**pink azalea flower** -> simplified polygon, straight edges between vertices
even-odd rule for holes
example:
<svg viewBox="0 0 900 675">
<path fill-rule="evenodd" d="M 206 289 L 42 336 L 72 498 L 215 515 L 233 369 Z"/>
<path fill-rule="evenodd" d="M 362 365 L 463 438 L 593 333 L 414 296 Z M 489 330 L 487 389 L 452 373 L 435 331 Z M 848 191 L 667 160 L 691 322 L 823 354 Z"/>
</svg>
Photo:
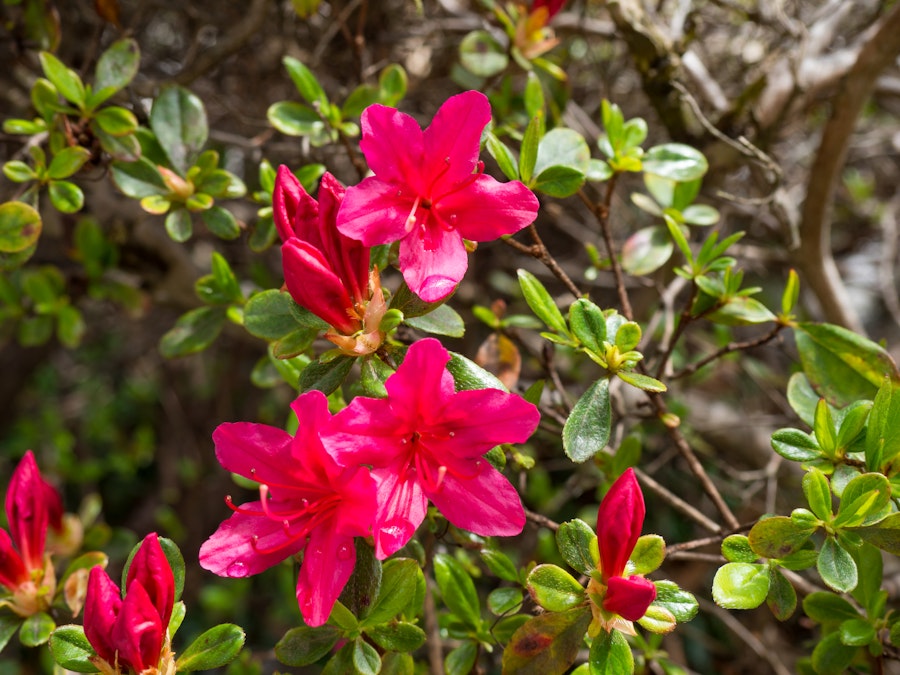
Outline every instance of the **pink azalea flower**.
<svg viewBox="0 0 900 675">
<path fill-rule="evenodd" d="M 354 536 L 370 536 L 375 508 L 375 485 L 367 469 L 356 466 L 343 468 L 326 452 L 319 437 L 321 430 L 331 419 L 325 396 L 319 391 L 311 391 L 298 397 L 291 405 L 300 423 L 296 437 L 275 427 L 250 423 L 228 423 L 220 425 L 213 434 L 217 457 L 224 468 L 260 483 L 260 500 L 235 506 L 226 500 L 235 513 L 201 546 L 200 566 L 221 576 L 236 578 L 258 573 L 305 550 L 296 590 L 297 600 L 306 623 L 311 626 L 322 625 L 327 619 L 336 600 L 351 574 L 355 564 Z"/>
<path fill-rule="evenodd" d="M 517 491 L 482 455 L 499 443 L 515 443 L 527 441 L 539 422 L 538 409 L 517 395 L 494 389 L 455 391 L 453 379 L 445 367 L 451 356 L 436 339 L 423 339 L 411 345 L 401 366 L 386 382 L 387 399 L 357 397 L 337 415 L 322 439 L 329 451 L 344 465 L 371 465 L 378 485 L 378 508 L 375 540 L 377 556 L 386 557 L 405 545 L 424 518 L 429 498 L 452 524 L 481 535 L 511 536 L 521 532 L 526 517 Z"/>
<path fill-rule="evenodd" d="M 361 116 L 362 138 L 360 146 L 375 175 L 348 189 L 338 215 L 338 228 L 347 236 L 358 239 L 368 246 L 400 241 L 399 260 L 401 270 L 408 287 L 426 302 L 438 301 L 449 295 L 463 277 L 467 267 L 467 256 L 463 238 L 475 241 L 487 241 L 516 232 L 534 221 L 538 207 L 538 200 L 525 185 L 517 181 L 502 183 L 483 173 L 483 164 L 478 161 L 482 131 L 492 118 L 487 97 L 476 91 L 468 91 L 450 98 L 441 106 L 429 127 L 423 131 L 412 117 L 382 105 L 370 105 Z"/>
<path fill-rule="evenodd" d="M 636 479 L 633 469 L 629 468 L 614 483 L 599 506 L 597 530 L 600 558 L 601 585 L 592 579 L 588 591 L 603 599 L 601 605 L 603 610 L 631 622 L 642 618 L 656 597 L 656 587 L 652 582 L 638 575 L 625 576 L 626 565 L 640 536 L 645 514 L 645 506 L 642 493 Z"/>
<path fill-rule="evenodd" d="M 84 634 L 97 654 L 96 666 L 104 672 L 131 672 L 139 674 L 149 669 L 153 672 L 166 672 L 172 656 L 168 641 L 167 631 L 174 604 L 175 588 L 174 575 L 161 547 L 156 532 L 145 537 L 133 559 L 126 578 L 126 593 L 123 600 L 120 590 L 102 567 L 96 566 L 90 570 L 84 609 Z"/>
<path fill-rule="evenodd" d="M 9 532 L 0 528 L 0 584 L 11 593 L 12 598 L 3 601 L 0 605 L 6 604 L 16 613 L 22 616 L 29 616 L 48 607 L 56 586 L 52 564 L 44 552 L 48 527 L 61 532 L 63 510 L 61 498 L 58 492 L 42 478 L 33 454 L 29 449 L 25 454 L 13 473 L 6 496 L 5 503 Z"/>
<path fill-rule="evenodd" d="M 531 12 L 533 13 L 542 8 L 545 8 L 548 15 L 548 19 L 552 17 L 559 12 L 566 3 L 567 0 L 534 0 L 531 4 Z"/>
<path fill-rule="evenodd" d="M 332 326 L 326 337 L 352 356 L 374 352 L 385 337 L 378 329 L 386 309 L 377 270 L 369 271 L 370 255 L 368 247 L 339 233 L 335 220 L 346 190 L 330 173 L 325 173 L 320 183 L 318 203 L 311 197 L 287 167 L 282 165 L 278 171 L 273 193 L 273 217 L 283 242 L 282 251 L 285 280 L 288 290 L 296 302 Z"/>
</svg>

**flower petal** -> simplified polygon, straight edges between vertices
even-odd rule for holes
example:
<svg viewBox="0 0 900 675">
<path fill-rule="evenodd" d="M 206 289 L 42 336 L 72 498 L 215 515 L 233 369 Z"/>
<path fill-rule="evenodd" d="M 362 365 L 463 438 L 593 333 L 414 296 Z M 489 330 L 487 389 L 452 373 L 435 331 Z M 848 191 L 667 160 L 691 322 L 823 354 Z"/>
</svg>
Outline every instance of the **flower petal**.
<svg viewBox="0 0 900 675">
<path fill-rule="evenodd" d="M 101 566 L 95 566 L 90 571 L 87 586 L 83 615 L 83 622 L 85 635 L 91 645 L 100 657 L 110 663 L 115 663 L 116 648 L 112 640 L 112 631 L 121 608 L 122 602 L 119 588 L 110 578 L 106 571 Z"/>
<path fill-rule="evenodd" d="M 404 279 L 411 290 L 423 300 L 427 302 L 436 302 L 450 295 L 466 273 L 467 265 L 467 253 L 459 232 L 443 228 L 430 217 L 423 227 L 427 228 L 426 239 L 420 236 L 415 230 L 401 240 L 399 251 L 399 264 Z"/>
<path fill-rule="evenodd" d="M 122 606 L 110 636 L 112 643 L 116 649 L 120 668 L 130 667 L 135 673 L 141 673 L 150 668 L 156 668 L 159 662 L 166 628 L 162 624 L 153 602 L 145 589 L 137 580 L 129 584 Z"/>
<path fill-rule="evenodd" d="M 467 239 L 480 242 L 493 240 L 505 235 L 515 233 L 535 221 L 539 206 L 537 198 L 532 191 L 519 181 L 501 183 L 490 176 L 482 174 L 462 189 L 446 194 L 435 204 L 434 213 L 445 224 L 456 228 L 460 235 Z"/>
<path fill-rule="evenodd" d="M 49 518 L 47 506 L 44 500 L 45 485 L 33 454 L 30 450 L 25 453 L 14 471 L 8 487 L 5 504 L 10 535 L 18 550 L 22 561 L 29 570 L 43 569 L 44 565 L 43 557 Z"/>
<path fill-rule="evenodd" d="M 296 597 L 305 622 L 313 627 L 322 625 L 327 621 L 335 602 L 352 574 L 356 559 L 353 537 L 341 534 L 327 524 L 312 531 L 299 573 L 296 590 Z"/>
<path fill-rule="evenodd" d="M 616 614 L 630 621 L 636 621 L 643 617 L 649 606 L 656 598 L 656 586 L 649 580 L 636 575 L 626 578 L 618 576 L 612 577 L 607 580 L 607 591 L 602 603 L 603 609 Z"/>
<path fill-rule="evenodd" d="M 297 303 L 328 323 L 343 334 L 350 335 L 361 327 L 361 322 L 350 317 L 348 310 L 353 309 L 353 302 L 343 281 L 332 268 L 322 252 L 297 238 L 291 238 L 282 245 L 283 267 L 286 285 L 292 297 Z"/>
<path fill-rule="evenodd" d="M 420 177 L 423 151 L 423 133 L 418 123 L 409 115 L 379 104 L 367 106 L 361 116 L 361 136 L 360 147 L 372 171 L 382 181 L 390 182 L 409 183 L 418 194 L 422 194 L 422 189 L 425 185 L 416 184 Z"/>
<path fill-rule="evenodd" d="M 427 496 L 452 524 L 483 536 L 512 536 L 521 533 L 525 523 L 525 514 L 519 495 L 510 482 L 486 460 L 471 462 L 473 472 L 472 477 L 461 477 L 448 470 L 438 490 L 425 492 Z"/>
<path fill-rule="evenodd" d="M 170 620 L 174 603 L 175 589 L 174 575 L 168 560 L 165 555 L 158 540 L 158 536 L 155 532 L 147 535 L 135 555 L 129 568 L 126 585 L 131 588 L 132 582 L 137 581 L 144 589 L 157 610 L 162 624 L 167 626 Z"/>
<path fill-rule="evenodd" d="M 424 132 L 422 178 L 424 185 L 429 186 L 429 191 L 420 193 L 436 200 L 460 182 L 468 180 L 475 168 L 478 160 L 482 132 L 491 119 L 491 110 L 487 97 L 479 91 L 466 91 L 447 99 L 434 116 L 433 121 Z"/>
<path fill-rule="evenodd" d="M 411 434 L 413 430 L 404 418 L 396 414 L 391 402 L 385 399 L 372 399 L 357 395 L 346 408 L 335 415 L 332 424 L 322 432 L 321 439 L 329 454 L 341 465 L 348 466 L 367 464 L 377 468 L 394 464 L 407 452 L 401 442 L 404 435 Z"/>
<path fill-rule="evenodd" d="M 285 165 L 281 165 L 278 169 L 272 197 L 273 215 L 276 227 L 283 242 L 295 236 L 305 241 L 320 249 L 322 244 L 319 233 L 318 203 L 305 190 L 297 178 Z"/>
<path fill-rule="evenodd" d="M 629 468 L 615 481 L 603 499 L 598 510 L 597 530 L 602 574 L 605 580 L 622 575 L 623 571 L 640 535 L 645 514 L 645 507 L 642 493 L 635 476 L 633 469 Z"/>
<path fill-rule="evenodd" d="M 221 523 L 216 532 L 201 546 L 199 558 L 202 567 L 220 576 L 234 578 L 240 578 L 261 572 L 302 550 L 306 539 L 293 540 L 285 531 L 283 523 L 265 517 L 237 512 Z M 239 508 L 247 511 L 262 512 L 262 504 L 257 501 L 243 504 Z"/>
<path fill-rule="evenodd" d="M 292 437 L 283 430 L 267 425 L 243 422 L 219 424 L 213 434 L 216 456 L 221 465 L 227 470 L 253 480 L 261 482 L 284 482 L 286 468 L 291 462 Z"/>
<path fill-rule="evenodd" d="M 6 530 L 0 529 L 0 585 L 12 591 L 21 584 L 29 580 L 30 576 L 19 554 L 14 547 L 11 539 Z"/>
<path fill-rule="evenodd" d="M 417 195 L 406 183 L 388 182 L 377 176 L 365 178 L 359 185 L 348 187 L 337 216 L 337 227 L 341 233 L 368 246 L 390 243 L 400 240 L 408 233 L 412 226 L 409 220 Z"/>
<path fill-rule="evenodd" d="M 388 378 L 385 385 L 389 398 L 390 406 L 397 416 L 409 419 L 409 431 L 414 431 L 421 421 L 430 419 L 436 410 L 441 410 L 447 401 L 455 396 L 454 382 L 446 367 L 451 355 L 436 338 L 426 338 L 415 342 L 409 347 L 403 362 L 395 373 Z M 396 433 L 401 434 L 406 433 L 406 429 L 398 429 Z"/>
<path fill-rule="evenodd" d="M 378 506 L 375 527 L 375 541 L 376 557 L 383 560 L 404 546 L 411 538 L 425 517 L 427 509 L 427 499 L 414 473 L 410 472 L 408 465 L 399 465 L 382 470 L 376 470 L 372 472 L 378 484 L 377 502 Z"/>
</svg>

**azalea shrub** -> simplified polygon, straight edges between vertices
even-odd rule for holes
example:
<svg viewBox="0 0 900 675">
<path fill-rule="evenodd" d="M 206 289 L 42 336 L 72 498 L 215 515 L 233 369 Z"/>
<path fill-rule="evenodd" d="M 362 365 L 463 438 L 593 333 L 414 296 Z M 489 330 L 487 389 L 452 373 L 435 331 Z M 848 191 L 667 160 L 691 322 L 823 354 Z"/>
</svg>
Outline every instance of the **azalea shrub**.
<svg viewBox="0 0 900 675">
<path fill-rule="evenodd" d="M 776 672 L 881 672 L 900 655 L 900 623 L 883 577 L 899 554 L 900 372 L 886 347 L 844 326 L 818 320 L 801 302 L 801 274 L 755 267 L 741 231 L 711 204 L 752 203 L 752 197 L 704 189 L 716 177 L 701 149 L 622 111 L 638 105 L 597 95 L 588 124 L 576 122 L 585 101 L 578 52 L 596 48 L 556 33 L 563 20 L 602 10 L 577 2 L 486 3 L 466 10 L 482 26 L 454 39 L 453 68 L 440 82 L 410 75 L 395 53 L 354 74 L 288 48 L 276 72 L 291 100 L 265 100 L 265 131 L 251 138 L 219 130 L 210 122 L 223 94 L 190 85 L 195 77 L 160 77 L 145 34 L 127 31 L 115 0 L 95 2 L 98 54 L 67 63 L 59 40 L 73 40 L 52 1 L 8 2 L 29 81 L 21 111 L 3 119 L 8 148 L 0 214 L 0 337 L 25 354 L 86 379 L 84 439 L 60 430 L 52 382 L 39 389 L 35 410 L 4 439 L 6 529 L 0 529 L 0 655 L 34 669 L 119 675 L 218 670 L 236 675 L 278 671 L 377 674 L 716 672 L 713 656 L 698 656 L 727 627 Z M 720 449 L 704 432 L 696 393 L 738 382 L 736 367 L 762 381 L 786 422 L 767 431 L 764 468 L 747 469 L 726 453 L 743 440 L 731 432 Z M 276 10 L 295 22 L 346 30 L 353 5 L 297 1 Z M 123 335 L 153 335 L 151 365 L 101 380 Z M 777 657 L 741 621 L 773 621 L 796 652 Z M 188 425 L 176 454 L 162 452 L 169 425 Z M 410 1 L 404 16 L 425 26 L 434 7 Z M 122 220 L 105 218 L 98 184 L 109 190 Z M 741 421 L 741 398 L 716 394 L 731 411 L 732 425 Z M 732 144 L 756 161 L 767 156 L 743 137 Z M 761 502 L 746 485 L 764 479 L 772 497 Z M 366 11 L 361 11 L 355 44 L 365 55 Z M 175 279 L 153 286 L 157 263 Z M 228 40 L 213 67 L 229 70 Z M 159 405 L 167 421 L 144 418 Z"/>
</svg>

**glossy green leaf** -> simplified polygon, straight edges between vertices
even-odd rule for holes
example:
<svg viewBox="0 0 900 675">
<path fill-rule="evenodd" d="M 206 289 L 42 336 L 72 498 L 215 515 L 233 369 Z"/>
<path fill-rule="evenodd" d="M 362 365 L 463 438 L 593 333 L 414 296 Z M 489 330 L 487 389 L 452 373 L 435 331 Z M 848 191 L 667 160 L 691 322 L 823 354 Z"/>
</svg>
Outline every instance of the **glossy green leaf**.
<svg viewBox="0 0 900 675">
<path fill-rule="evenodd" d="M 55 662 L 61 667 L 71 671 L 82 673 L 94 673 L 98 670 L 89 659 L 96 654 L 86 637 L 82 626 L 74 625 L 64 625 L 55 629 L 49 639 L 49 648 Z"/>
<path fill-rule="evenodd" d="M 96 66 L 94 80 L 94 91 L 110 88 L 113 92 L 118 91 L 130 84 L 138 71 L 140 63 L 140 52 L 138 44 L 134 39 L 126 38 L 115 42 L 101 54 Z"/>
<path fill-rule="evenodd" d="M 674 244 L 666 228 L 661 226 L 653 226 L 638 231 L 629 237 L 623 246 L 621 256 L 622 267 L 627 273 L 637 276 L 649 274 L 661 268 L 671 257 L 674 250 Z"/>
<path fill-rule="evenodd" d="M 3 167 L 3 173 L 10 181 L 18 183 L 28 182 L 36 179 L 37 175 L 27 163 L 19 160 L 15 160 L 4 163 Z"/>
<path fill-rule="evenodd" d="M 567 455 L 572 461 L 580 463 L 589 459 L 606 446 L 609 440 L 611 425 L 611 410 L 609 392 L 609 379 L 602 378 L 592 384 L 576 403 L 566 421 L 563 431 L 563 446 Z"/>
<path fill-rule="evenodd" d="M 620 379 L 633 386 L 643 390 L 658 393 L 667 391 L 666 385 L 658 380 L 649 376 L 639 373 L 631 371 L 617 371 L 616 376 Z"/>
<path fill-rule="evenodd" d="M 78 146 L 65 148 L 54 155 L 47 170 L 47 177 L 53 180 L 67 178 L 77 172 L 85 163 L 90 157 L 90 151 L 85 148 Z"/>
<path fill-rule="evenodd" d="M 499 379 L 491 373 L 482 368 L 466 357 L 451 351 L 451 357 L 446 369 L 451 373 L 457 391 L 476 389 L 498 389 L 506 392 L 508 390 Z"/>
<path fill-rule="evenodd" d="M 426 315 L 404 319 L 407 325 L 430 334 L 459 338 L 465 334 L 465 325 L 463 319 L 451 306 L 444 304 L 438 306 Z"/>
<path fill-rule="evenodd" d="M 543 115 L 539 114 L 532 117 L 527 126 L 525 131 L 520 150 L 519 165 L 519 174 L 523 182 L 529 185 L 534 174 L 534 171 L 540 139 L 543 134 L 544 122 Z"/>
<path fill-rule="evenodd" d="M 171 210 L 166 217 L 164 223 L 166 231 L 173 240 L 180 243 L 187 241 L 193 235 L 193 227 L 190 214 L 187 209 L 178 207 Z"/>
<path fill-rule="evenodd" d="M 602 182 L 607 180 L 613 176 L 614 172 L 607 162 L 597 159 L 592 158 L 589 162 L 587 171 L 585 175 L 587 180 L 595 182 Z"/>
<path fill-rule="evenodd" d="M 780 621 L 784 621 L 791 617 L 796 609 L 797 605 L 797 596 L 796 592 L 791 584 L 783 574 L 776 568 L 769 569 L 770 581 L 766 602 L 776 619 Z"/>
<path fill-rule="evenodd" d="M 112 136 L 116 137 L 134 133 L 138 127 L 138 123 L 137 119 L 132 112 L 124 108 L 116 106 L 111 106 L 99 110 L 94 116 L 94 121 L 103 131 Z"/>
<path fill-rule="evenodd" d="M 814 648 L 812 655 L 812 665 L 818 675 L 840 675 L 846 672 L 858 652 L 858 648 L 845 645 L 841 642 L 839 633 L 832 633 L 823 637 Z"/>
<path fill-rule="evenodd" d="M 199 636 L 188 648 L 181 652 L 177 660 L 176 665 L 178 672 L 188 672 L 200 670 L 209 670 L 222 667 L 231 662 L 239 653 L 244 645 L 245 633 L 239 626 L 232 624 L 220 624 L 208 630 Z"/>
<path fill-rule="evenodd" d="M 840 639 L 843 644 L 849 646 L 865 646 L 877 638 L 875 629 L 871 623 L 863 619 L 851 619 L 840 624 L 839 631 Z"/>
<path fill-rule="evenodd" d="M 562 675 L 574 661 L 583 643 L 584 634 L 591 621 L 591 610 L 587 607 L 577 607 L 563 612 L 549 612 L 530 619 L 516 630 L 503 653 L 503 672 L 521 675 Z"/>
<path fill-rule="evenodd" d="M 616 630 L 609 631 L 601 630 L 592 643 L 589 654 L 589 665 L 590 675 L 627 675 L 634 672 L 634 659 L 631 649 L 622 633 Z"/>
<path fill-rule="evenodd" d="M 208 126 L 205 109 L 200 99 L 188 90 L 179 86 L 172 86 L 162 90 L 156 99 L 151 110 L 149 122 L 158 142 L 174 168 L 183 174 L 190 168 L 208 138 Z"/>
<path fill-rule="evenodd" d="M 421 628 L 414 624 L 406 622 L 391 622 L 376 626 L 366 632 L 376 644 L 384 650 L 402 652 L 414 652 L 426 642 L 426 634 Z"/>
<path fill-rule="evenodd" d="M 408 653 L 388 652 L 382 656 L 382 667 L 379 675 L 414 675 L 414 662 L 412 656 Z"/>
<path fill-rule="evenodd" d="M 290 77 L 301 96 L 310 104 L 324 105 L 328 103 L 327 97 L 322 87 L 315 76 L 310 69 L 297 59 L 290 56 L 284 56 L 283 63 Z"/>
<path fill-rule="evenodd" d="M 520 286 L 526 301 L 535 314 L 539 318 L 552 330 L 564 336 L 568 336 L 568 328 L 562 314 L 557 306 L 555 301 L 539 280 L 532 273 L 520 268 L 517 272 Z"/>
<path fill-rule="evenodd" d="M 555 165 L 538 172 L 530 184 L 532 189 L 552 197 L 564 198 L 575 194 L 585 181 L 585 173 L 571 167 L 559 165 Z"/>
<path fill-rule="evenodd" d="M 341 356 L 324 363 L 318 360 L 311 363 L 302 371 L 298 385 L 301 393 L 313 390 L 318 390 L 328 395 L 337 390 L 349 374 L 356 359 L 348 356 Z"/>
<path fill-rule="evenodd" d="M 85 102 L 85 88 L 81 79 L 75 71 L 67 68 L 59 59 L 49 52 L 40 52 L 39 57 L 44 74 L 64 98 L 79 107 L 83 106 Z"/>
<path fill-rule="evenodd" d="M 711 206 L 705 205 L 692 205 L 685 208 L 682 212 L 682 216 L 685 222 L 692 225 L 701 226 L 711 226 L 718 222 L 720 217 L 718 210 Z"/>
<path fill-rule="evenodd" d="M 581 574 L 588 574 L 597 567 L 599 556 L 598 540 L 594 530 L 586 523 L 578 518 L 561 524 L 556 534 L 557 545 L 561 556 L 572 568 Z"/>
<path fill-rule="evenodd" d="M 540 176 L 543 172 L 555 167 L 563 167 L 569 169 L 583 177 L 588 169 L 590 157 L 590 149 L 582 135 L 574 130 L 562 127 L 557 127 L 547 132 L 540 141 L 535 162 L 534 173 L 540 182 Z"/>
<path fill-rule="evenodd" d="M 886 379 L 881 385 L 875 397 L 873 406 L 870 412 L 865 440 L 865 452 L 867 467 L 874 471 L 885 471 L 900 453 L 900 395 L 895 384 Z"/>
<path fill-rule="evenodd" d="M 57 336 L 62 345 L 70 349 L 73 349 L 79 346 L 86 331 L 86 325 L 81 311 L 77 308 L 71 305 L 66 305 L 61 307 L 57 313 Z"/>
<path fill-rule="evenodd" d="M 889 482 L 884 475 L 877 473 L 865 473 L 854 478 L 846 485 L 842 493 L 838 512 L 833 524 L 834 528 L 847 527 L 856 527 L 874 524 L 886 517 L 891 511 L 891 490 Z"/>
<path fill-rule="evenodd" d="M 373 646 L 364 641 L 362 638 L 358 638 L 353 642 L 352 661 L 355 671 L 359 675 L 377 675 L 381 668 L 381 658 Z"/>
<path fill-rule="evenodd" d="M 858 582 L 858 573 L 856 564 L 849 552 L 839 545 L 833 537 L 827 537 L 820 551 L 817 564 L 817 569 L 824 582 L 832 589 L 839 592 L 848 592 L 854 589 Z"/>
<path fill-rule="evenodd" d="M 19 632 L 19 638 L 22 644 L 27 647 L 35 647 L 45 644 L 49 639 L 56 626 L 55 622 L 51 616 L 45 612 L 38 612 L 26 618 L 21 625 Z"/>
<path fill-rule="evenodd" d="M 539 76 L 532 70 L 527 72 L 523 97 L 526 113 L 529 119 L 540 113 L 545 112 L 545 99 L 542 85 Z"/>
<path fill-rule="evenodd" d="M 569 324 L 574 335 L 585 347 L 598 354 L 603 354 L 602 343 L 607 339 L 606 332 L 606 320 L 601 309 L 587 298 L 579 298 L 569 307 Z"/>
<path fill-rule="evenodd" d="M 726 609 L 750 609 L 760 606 L 766 599 L 769 589 L 769 579 L 768 570 L 765 565 L 738 562 L 725 564 L 717 571 L 713 581 L 712 593 L 714 601 L 720 606 Z"/>
<path fill-rule="evenodd" d="M 379 75 L 379 99 L 382 104 L 391 107 L 395 107 L 403 98 L 406 95 L 408 87 L 408 76 L 404 68 L 398 64 L 392 63 L 385 67 Z"/>
<path fill-rule="evenodd" d="M 900 555 L 900 513 L 894 513 L 881 520 L 876 524 L 854 530 L 863 540 L 885 551 L 894 555 Z"/>
<path fill-rule="evenodd" d="M 680 182 L 692 181 L 702 177 L 708 169 L 708 164 L 704 155 L 694 148 L 680 143 L 669 143 L 652 147 L 645 153 L 642 159 L 643 172 L 652 174 Z"/>
<path fill-rule="evenodd" d="M 489 32 L 482 30 L 478 30 L 468 33 L 459 44 L 459 56 L 461 65 L 467 70 L 478 77 L 489 78 L 501 73 L 508 66 L 508 55 L 506 50 Z"/>
<path fill-rule="evenodd" d="M 301 321 L 299 316 L 294 309 L 295 303 L 288 293 L 275 289 L 269 289 L 252 296 L 244 307 L 244 327 L 253 335 L 269 341 L 282 338 L 302 327 L 315 328 L 328 328 L 326 324 L 313 315 L 308 314 L 309 320 L 305 318 Z"/>
<path fill-rule="evenodd" d="M 499 139 L 492 133 L 487 133 L 487 137 L 486 147 L 489 153 L 494 159 L 505 176 L 510 180 L 516 180 L 519 176 L 517 162 L 516 158 L 512 151 Z"/>
<path fill-rule="evenodd" d="M 521 607 L 523 602 L 523 593 L 519 588 L 505 587 L 494 589 L 488 596 L 487 601 L 487 605 L 492 614 L 499 616 L 518 611 Z"/>
<path fill-rule="evenodd" d="M 630 559 L 633 566 L 632 574 L 645 575 L 650 574 L 659 568 L 665 557 L 665 542 L 661 536 L 653 534 L 647 534 L 639 537 L 631 554 Z"/>
<path fill-rule="evenodd" d="M 127 196 L 138 199 L 153 195 L 166 195 L 169 191 L 155 165 L 145 157 L 133 162 L 114 161 L 111 166 L 111 175 L 116 186 Z"/>
<path fill-rule="evenodd" d="M 754 563 L 759 557 L 753 550 L 747 536 L 735 534 L 727 537 L 722 542 L 721 549 L 723 556 L 730 562 Z"/>
<path fill-rule="evenodd" d="M 838 623 L 847 620 L 859 618 L 860 614 L 847 600 L 833 593 L 824 591 L 815 591 L 805 597 L 802 604 L 805 614 L 818 623 L 827 624 Z"/>
<path fill-rule="evenodd" d="M 518 571 L 512 560 L 504 553 L 498 550 L 485 548 L 481 550 L 480 554 L 483 561 L 488 568 L 493 574 L 501 579 L 512 582 L 518 582 Z"/>
<path fill-rule="evenodd" d="M 16 201 L 0 203 L 0 253 L 17 253 L 23 251 L 36 244 L 42 230 L 42 220 L 37 210 L 26 204 Z"/>
<path fill-rule="evenodd" d="M 275 654 L 279 661 L 287 666 L 300 667 L 314 663 L 330 653 L 341 637 L 341 630 L 335 626 L 327 624 L 319 627 L 301 626 L 290 630 L 277 642 L 274 648 Z"/>
<path fill-rule="evenodd" d="M 172 328 L 161 338 L 159 347 L 162 354 L 167 358 L 189 355 L 206 349 L 218 336 L 225 322 L 225 309 L 218 307 L 202 307 L 190 311 L 180 317 Z"/>
<path fill-rule="evenodd" d="M 267 117 L 270 123 L 281 133 L 292 136 L 308 136 L 320 138 L 328 131 L 326 125 L 317 112 L 307 106 L 291 101 L 283 101 L 272 104 L 267 111 Z"/>
<path fill-rule="evenodd" d="M 466 640 L 460 645 L 449 652 L 444 660 L 445 675 L 469 675 L 474 668 L 478 653 L 478 644 L 470 640 Z"/>
<path fill-rule="evenodd" d="M 231 240 L 239 237 L 242 231 L 240 225 L 230 211 L 220 206 L 214 206 L 202 212 L 200 217 L 211 232 L 220 238 L 226 240 Z"/>
<path fill-rule="evenodd" d="M 407 558 L 400 558 L 386 561 L 383 566 L 381 585 L 377 595 L 368 613 L 361 622 L 362 627 L 379 625 L 392 619 L 409 605 L 410 599 L 414 597 L 419 571 L 418 565 L 415 560 Z"/>
<path fill-rule="evenodd" d="M 64 213 L 74 213 L 80 210 L 84 204 L 84 195 L 81 189 L 76 185 L 68 181 L 60 180 L 54 180 L 49 183 L 48 191 L 51 202 L 56 209 Z"/>
<path fill-rule="evenodd" d="M 873 399 L 886 376 L 894 382 L 900 381 L 900 374 L 891 356 L 879 345 L 842 327 L 829 324 L 799 323 L 794 330 L 797 346 L 804 372 L 815 390 L 834 405 L 845 406 L 862 399 Z"/>
<path fill-rule="evenodd" d="M 772 434 L 771 445 L 778 454 L 787 459 L 799 462 L 808 462 L 820 458 L 822 454 L 817 442 L 814 437 L 798 429 L 787 428 L 778 430 Z"/>
<path fill-rule="evenodd" d="M 462 565 L 450 555 L 440 553 L 435 555 L 434 562 L 434 570 L 435 578 L 445 604 L 457 617 L 467 625 L 476 629 L 481 625 L 480 604 L 477 592 L 471 577 Z"/>
<path fill-rule="evenodd" d="M 557 566 L 549 564 L 543 564 L 535 567 L 529 575 L 526 584 L 530 594 L 540 606 L 549 611 L 561 612 L 576 606 L 584 602 L 586 597 L 584 588 L 569 574 Z"/>
</svg>

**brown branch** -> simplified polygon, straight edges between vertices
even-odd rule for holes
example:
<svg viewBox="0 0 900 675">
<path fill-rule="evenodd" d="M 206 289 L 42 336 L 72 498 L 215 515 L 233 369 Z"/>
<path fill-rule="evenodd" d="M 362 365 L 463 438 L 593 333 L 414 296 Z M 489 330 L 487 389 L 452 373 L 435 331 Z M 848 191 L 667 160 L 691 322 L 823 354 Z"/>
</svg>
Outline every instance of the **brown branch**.
<svg viewBox="0 0 900 675">
<path fill-rule="evenodd" d="M 775 338 L 787 325 L 778 323 L 770 332 L 756 338 L 741 342 L 732 342 L 723 347 L 699 361 L 687 366 L 680 371 L 670 376 L 669 380 L 675 380 L 692 374 L 706 365 L 730 353 L 755 348 L 767 343 Z"/>
<path fill-rule="evenodd" d="M 501 239 L 509 246 L 538 260 L 546 266 L 566 287 L 576 298 L 581 297 L 583 293 L 560 266 L 549 252 L 538 233 L 536 226 L 532 223 L 528 228 L 531 236 L 534 241 L 534 245 L 528 246 L 509 237 Z"/>
<path fill-rule="evenodd" d="M 885 17 L 874 34 L 863 46 L 853 66 L 844 77 L 831 105 L 831 116 L 826 124 L 816 157 L 810 171 L 800 226 L 801 245 L 796 252 L 795 262 L 819 300 L 827 321 L 864 333 L 861 321 L 848 299 L 833 258 L 831 248 L 831 208 L 837 179 L 844 164 L 850 140 L 858 118 L 873 88 L 878 76 L 900 53 L 900 5 L 895 5 Z"/>
<path fill-rule="evenodd" d="M 722 528 L 715 522 L 693 506 L 676 495 L 656 481 L 640 469 L 635 468 L 635 474 L 643 485 L 674 509 L 679 511 L 693 520 L 706 529 L 712 532 L 720 532 Z"/>
<path fill-rule="evenodd" d="M 526 520 L 534 523 L 540 527 L 544 527 L 553 531 L 554 532 L 558 531 L 560 525 L 551 519 L 544 516 L 538 513 L 525 509 Z"/>
</svg>

